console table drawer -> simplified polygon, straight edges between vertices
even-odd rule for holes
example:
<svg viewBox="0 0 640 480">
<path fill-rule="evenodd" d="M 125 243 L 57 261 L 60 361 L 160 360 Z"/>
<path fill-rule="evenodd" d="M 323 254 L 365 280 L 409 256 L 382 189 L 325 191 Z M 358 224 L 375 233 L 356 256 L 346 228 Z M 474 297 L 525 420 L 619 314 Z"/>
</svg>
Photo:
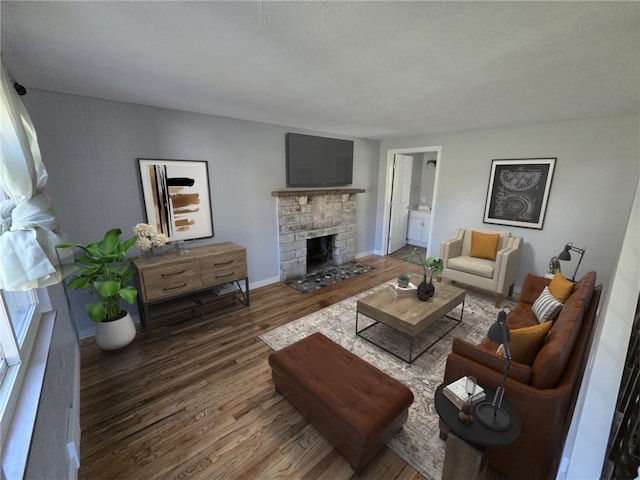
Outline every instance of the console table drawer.
<svg viewBox="0 0 640 480">
<path fill-rule="evenodd" d="M 170 331 L 174 324 L 177 331 L 190 322 L 195 323 L 205 320 L 205 307 L 221 305 L 221 312 L 227 311 L 231 304 L 238 303 L 246 307 L 250 305 L 247 259 L 245 248 L 231 242 L 223 242 L 216 244 L 194 247 L 184 254 L 177 249 L 169 248 L 159 256 L 144 255 L 134 259 L 133 263 L 136 269 L 136 280 L 138 291 L 138 310 L 145 335 L 151 336 L 151 319 L 158 326 Z M 244 280 L 244 290 L 239 282 Z M 211 317 L 211 310 L 206 314 Z"/>
<path fill-rule="evenodd" d="M 199 289 L 201 287 L 200 270 L 200 264 L 195 262 L 189 262 L 155 269 L 150 269 L 143 272 L 143 279 L 145 298 L 148 302 L 177 295 Z"/>
<path fill-rule="evenodd" d="M 219 254 L 214 257 L 203 260 L 201 273 L 202 283 L 203 286 L 214 285 L 218 285 L 222 283 L 229 282 L 247 277 L 247 273 L 246 254 L 244 249 Z"/>
</svg>

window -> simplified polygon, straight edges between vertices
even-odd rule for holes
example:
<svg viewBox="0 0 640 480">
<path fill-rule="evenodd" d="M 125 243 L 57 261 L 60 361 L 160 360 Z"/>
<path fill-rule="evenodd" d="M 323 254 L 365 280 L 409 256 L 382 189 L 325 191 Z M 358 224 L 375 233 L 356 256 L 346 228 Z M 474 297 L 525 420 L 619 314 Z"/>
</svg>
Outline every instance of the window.
<svg viewBox="0 0 640 480">
<path fill-rule="evenodd" d="M 1 385 L 8 367 L 8 366 L 4 352 L 2 348 L 2 344 L 0 342 L 0 385 Z"/>
<path fill-rule="evenodd" d="M 53 285 L 62 279 L 62 270 L 58 262 L 48 256 L 46 252 L 52 252 L 56 244 L 63 243 L 63 234 L 49 228 L 56 225 L 49 199 L 43 192 L 47 177 L 40 153 L 33 125 L 23 104 L 13 88 L 13 83 L 0 60 L 0 131 L 3 143 L 0 158 L 0 209 L 3 217 L 0 226 L 0 365 L 0 438 L 2 470 L 1 475 L 3 480 L 23 477 L 44 376 L 56 312 L 47 312 L 41 317 L 39 298 L 45 309 L 50 310 L 48 294 L 44 289 L 32 290 L 28 289 Z M 25 248 L 31 252 L 28 263 L 23 265 L 21 254 Z M 18 208 L 29 201 L 29 208 Z M 12 228 L 17 221 L 19 228 Z"/>
<path fill-rule="evenodd" d="M 14 408 L 31 351 L 39 323 L 40 315 L 38 296 L 35 290 L 17 291 L 8 291 L 0 290 L 0 444 L 4 443 L 5 437 Z M 0 185 L 0 201 L 8 200 L 8 197 Z"/>
<path fill-rule="evenodd" d="M 14 292 L 0 291 L 0 347 L 2 354 L 0 369 L 3 373 L 0 382 L 0 429 L 1 435 L 0 444 L 4 444 L 5 438 L 21 387 L 40 321 L 39 299 L 36 290 Z"/>
</svg>

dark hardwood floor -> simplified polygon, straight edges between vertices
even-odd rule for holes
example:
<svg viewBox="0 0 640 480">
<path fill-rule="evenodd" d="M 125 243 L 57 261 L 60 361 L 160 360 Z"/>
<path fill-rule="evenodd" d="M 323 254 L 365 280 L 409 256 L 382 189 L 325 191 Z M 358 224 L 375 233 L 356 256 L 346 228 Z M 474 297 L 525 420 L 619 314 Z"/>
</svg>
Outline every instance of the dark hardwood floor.
<svg viewBox="0 0 640 480">
<path fill-rule="evenodd" d="M 82 431 L 80 479 L 252 479 L 256 478 L 395 479 L 422 479 L 421 475 L 387 448 L 358 476 L 353 473 L 345 459 L 281 396 L 274 392 L 267 360 L 271 350 L 258 338 L 260 334 L 391 279 L 410 268 L 405 262 L 389 257 L 369 256 L 357 261 L 374 266 L 375 270 L 307 294 L 301 294 L 282 282 L 251 290 L 251 307 L 228 312 L 204 323 L 172 334 L 145 339 L 141 334 L 126 349 L 110 352 L 100 350 L 91 339 L 81 346 L 81 423 Z"/>
</svg>

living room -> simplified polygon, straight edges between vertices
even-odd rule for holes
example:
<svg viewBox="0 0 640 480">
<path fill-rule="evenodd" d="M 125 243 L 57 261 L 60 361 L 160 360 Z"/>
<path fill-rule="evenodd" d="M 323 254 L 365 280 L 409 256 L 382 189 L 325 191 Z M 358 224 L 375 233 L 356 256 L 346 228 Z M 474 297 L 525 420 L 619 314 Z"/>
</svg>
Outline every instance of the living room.
<svg viewBox="0 0 640 480">
<path fill-rule="evenodd" d="M 310 122 L 271 123 L 268 111 L 258 118 L 228 115 L 231 108 L 221 97 L 218 113 L 213 115 L 194 103 L 190 109 L 170 103 L 161 106 L 141 100 L 134 102 L 119 94 L 120 83 L 103 99 L 82 91 L 69 91 L 54 82 L 48 87 L 28 75 L 28 60 L 20 59 L 17 44 L 22 37 L 4 23 L 37 15 L 42 5 L 21 6 L 16 2 L 2 2 L 3 62 L 17 80 L 28 89 L 23 101 L 33 122 L 49 177 L 46 189 L 53 201 L 62 228 L 72 242 L 83 243 L 97 240 L 108 228 L 119 227 L 126 233 L 146 219 L 136 161 L 140 158 L 208 161 L 214 238 L 192 242 L 192 246 L 231 241 L 246 247 L 251 290 L 279 282 L 277 199 L 271 193 L 285 188 L 285 134 L 292 132 L 348 139 L 354 142 L 353 188 L 365 190 L 357 196 L 356 235 L 356 258 L 386 254 L 385 220 L 390 151 L 439 148 L 429 251 L 437 254 L 441 242 L 451 237 L 457 228 L 482 225 L 492 159 L 557 158 L 543 229 L 511 228 L 525 240 L 516 288 L 517 293 L 527 273 L 547 274 L 549 259 L 557 255 L 568 241 L 586 249 L 579 273 L 595 270 L 605 289 L 605 300 L 601 303 L 608 333 L 622 324 L 621 332 L 629 329 L 629 318 L 617 318 L 605 308 L 620 298 L 613 289 L 637 259 L 626 257 L 628 245 L 637 237 L 632 211 L 637 207 L 640 148 L 638 144 L 639 118 L 637 96 L 622 109 L 611 95 L 611 106 L 582 117 L 563 112 L 582 97 L 571 97 L 566 103 L 554 93 L 558 85 L 550 85 L 537 102 L 558 107 L 556 117 L 534 116 L 535 104 L 522 102 L 519 114 L 507 119 L 494 118 L 491 102 L 470 103 L 463 120 L 453 126 L 446 115 L 447 105 L 431 97 L 423 108 L 442 111 L 444 116 L 427 127 L 394 131 L 388 124 L 384 129 L 368 119 L 358 126 L 353 119 L 323 118 Z M 83 297 L 70 293 L 68 309 L 64 293 L 57 289 L 50 295 L 60 317 L 68 313 L 80 338 L 92 337 L 95 327 L 84 315 Z M 637 5 L 632 4 L 619 10 L 590 11 L 591 15 L 610 13 L 622 32 L 637 38 Z M 576 437 L 577 458 L 588 463 L 591 451 L 581 443 L 593 434 L 580 432 Z M 610 66 L 628 63 L 621 85 L 637 72 L 638 60 L 622 56 Z M 515 85 L 493 97 L 507 104 L 520 103 Z M 474 89 L 491 91 L 491 81 L 498 82 L 499 71 L 492 79 L 467 80 Z M 147 73 L 149 85 L 162 75 L 163 66 Z M 631 281 L 631 295 L 625 301 L 634 307 L 638 286 Z M 549 65 L 531 69 L 541 83 Z M 177 88 L 166 95 L 189 97 L 189 89 Z M 88 52 L 86 64 L 100 63 L 100 56 Z M 244 91 L 245 98 L 260 104 L 260 97 Z M 54 49 L 53 62 L 64 55 Z M 602 428 L 608 430 L 610 419 L 604 419 Z M 597 51 L 590 60 L 602 61 Z M 381 101 L 371 93 L 371 104 Z M 609 344 L 603 339 L 597 351 Z M 121 79 L 104 77 L 106 83 Z"/>
</svg>

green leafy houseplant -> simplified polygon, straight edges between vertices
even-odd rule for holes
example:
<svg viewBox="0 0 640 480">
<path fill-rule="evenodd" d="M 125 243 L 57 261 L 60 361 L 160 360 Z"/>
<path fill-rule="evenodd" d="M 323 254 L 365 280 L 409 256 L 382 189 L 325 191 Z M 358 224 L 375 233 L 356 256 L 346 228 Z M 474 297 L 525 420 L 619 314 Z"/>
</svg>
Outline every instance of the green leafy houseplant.
<svg viewBox="0 0 640 480">
<path fill-rule="evenodd" d="M 138 290 L 126 284 L 134 277 L 134 272 L 131 266 L 131 259 L 125 260 L 126 252 L 135 244 L 138 237 L 135 235 L 128 239 L 121 242 L 119 238 L 122 232 L 118 227 L 108 231 L 100 242 L 86 245 L 76 244 L 59 244 L 56 248 L 77 248 L 83 251 L 85 255 L 75 259 L 80 268 L 75 271 L 66 288 L 73 290 L 84 289 L 98 300 L 86 304 L 85 309 L 90 319 L 95 322 L 100 322 L 114 320 L 120 317 L 123 310 L 120 300 L 124 300 L 131 304 L 135 302 Z"/>
<path fill-rule="evenodd" d="M 438 277 L 442 275 L 444 268 L 443 264 L 443 260 L 435 256 L 431 256 L 426 259 L 425 265 L 431 272 L 432 278 L 434 275 Z"/>
<path fill-rule="evenodd" d="M 424 260 L 415 247 L 410 253 L 407 258 L 407 262 L 410 263 L 414 255 L 417 255 L 424 270 L 424 276 L 427 277 L 427 270 L 431 271 L 430 281 L 434 275 L 437 277 L 441 276 L 444 268 L 442 259 L 435 256 L 431 256 Z"/>
</svg>

